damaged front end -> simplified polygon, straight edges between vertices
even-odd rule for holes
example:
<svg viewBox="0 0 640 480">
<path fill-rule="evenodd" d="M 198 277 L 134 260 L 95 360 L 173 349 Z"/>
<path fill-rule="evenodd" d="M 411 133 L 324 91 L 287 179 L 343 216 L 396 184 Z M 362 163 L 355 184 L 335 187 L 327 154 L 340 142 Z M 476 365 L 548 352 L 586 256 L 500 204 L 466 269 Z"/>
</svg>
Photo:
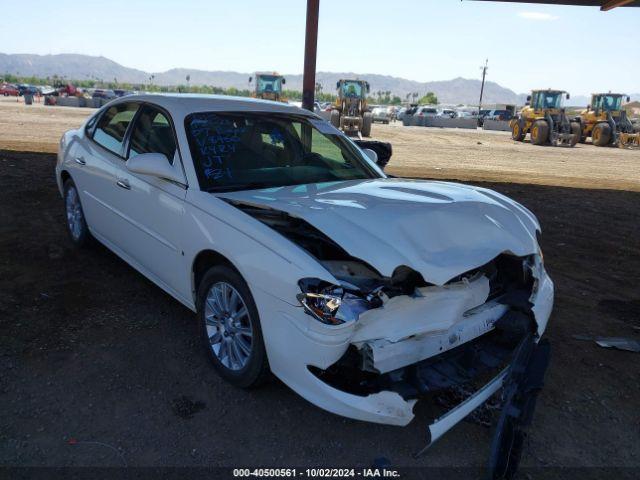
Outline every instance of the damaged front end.
<svg viewBox="0 0 640 480">
<path fill-rule="evenodd" d="M 318 380 L 332 389 L 350 395 L 354 402 L 368 403 L 367 408 L 371 414 L 351 417 L 405 426 L 413 417 L 412 408 L 418 400 L 432 399 L 446 391 L 459 388 L 474 392 L 453 409 L 436 416 L 428 428 L 428 446 L 434 442 L 493 395 L 502 390 L 503 409 L 494 438 L 491 457 L 491 470 L 495 478 L 508 475 L 517 465 L 523 432 L 531 418 L 536 393 L 541 387 L 549 351 L 548 344 L 539 341 L 548 320 L 553 302 L 553 285 L 546 273 L 540 252 L 518 257 L 505 251 L 484 265 L 460 274 L 441 285 L 431 284 L 418 272 L 407 266 L 398 266 L 391 276 L 383 276 L 367 262 L 351 255 L 329 237 L 302 219 L 281 211 L 226 200 L 253 217 L 277 231 L 317 259 L 339 283 L 333 284 L 321 279 L 307 278 L 300 279 L 298 300 L 306 313 L 328 329 L 340 329 L 346 339 L 342 356 L 330 363 L 308 363 L 306 369 Z"/>
</svg>

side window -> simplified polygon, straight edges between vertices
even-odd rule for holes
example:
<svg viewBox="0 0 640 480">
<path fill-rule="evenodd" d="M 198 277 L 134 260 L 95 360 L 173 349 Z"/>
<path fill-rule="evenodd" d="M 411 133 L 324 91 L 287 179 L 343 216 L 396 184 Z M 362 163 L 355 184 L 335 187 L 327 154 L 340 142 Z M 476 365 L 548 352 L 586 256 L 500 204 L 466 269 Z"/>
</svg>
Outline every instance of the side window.
<svg viewBox="0 0 640 480">
<path fill-rule="evenodd" d="M 144 106 L 133 127 L 130 139 L 129 153 L 128 158 L 145 153 L 161 153 L 165 155 L 172 165 L 176 148 L 175 137 L 170 122 L 166 115 L 157 109 L 150 106 Z"/>
<path fill-rule="evenodd" d="M 93 140 L 100 145 L 118 155 L 122 154 L 121 153 L 123 141 L 127 128 L 138 108 L 138 104 L 132 103 L 121 103 L 110 108 L 104 113 L 98 122 L 96 129 L 93 135 Z"/>
<path fill-rule="evenodd" d="M 94 130 L 96 124 L 99 117 L 100 117 L 100 113 L 96 113 L 89 119 L 85 127 L 85 135 L 89 137 L 89 138 L 93 138 Z"/>
</svg>

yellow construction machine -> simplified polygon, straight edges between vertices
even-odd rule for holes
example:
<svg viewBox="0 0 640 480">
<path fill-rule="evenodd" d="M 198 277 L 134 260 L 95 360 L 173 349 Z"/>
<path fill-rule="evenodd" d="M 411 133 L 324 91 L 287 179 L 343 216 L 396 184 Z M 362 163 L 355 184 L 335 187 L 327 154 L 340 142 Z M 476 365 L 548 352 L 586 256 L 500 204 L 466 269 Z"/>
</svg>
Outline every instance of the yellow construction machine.
<svg viewBox="0 0 640 480">
<path fill-rule="evenodd" d="M 622 148 L 640 148 L 640 133 L 634 131 L 633 125 L 628 118 L 622 104 L 623 100 L 630 101 L 630 97 L 624 94 L 608 92 L 610 93 L 597 93 L 592 95 L 590 104 L 575 120 L 581 124 L 581 142 L 586 141 L 587 137 L 591 137 L 593 146 L 618 146 Z"/>
<path fill-rule="evenodd" d="M 548 90 L 533 90 L 527 98 L 527 104 L 510 122 L 513 140 L 523 141 L 527 133 L 530 133 L 531 143 L 535 145 L 546 145 L 574 147 L 580 138 L 580 123 L 569 121 L 563 106 L 563 100 L 571 98 L 567 92 L 560 90 L 546 89 Z"/>
<path fill-rule="evenodd" d="M 255 98 L 277 101 L 286 103 L 287 99 L 282 96 L 283 86 L 287 80 L 276 72 L 256 72 L 254 77 L 249 78 L 250 85 L 255 79 L 255 86 L 252 95 Z"/>
<path fill-rule="evenodd" d="M 333 126 L 344 131 L 348 135 L 369 137 L 371 132 L 371 128 L 373 121 L 372 113 L 368 109 L 366 95 L 370 90 L 370 86 L 367 81 L 361 80 L 342 79 L 337 82 L 336 87 L 338 91 L 337 99 L 332 109 L 330 119 Z"/>
</svg>

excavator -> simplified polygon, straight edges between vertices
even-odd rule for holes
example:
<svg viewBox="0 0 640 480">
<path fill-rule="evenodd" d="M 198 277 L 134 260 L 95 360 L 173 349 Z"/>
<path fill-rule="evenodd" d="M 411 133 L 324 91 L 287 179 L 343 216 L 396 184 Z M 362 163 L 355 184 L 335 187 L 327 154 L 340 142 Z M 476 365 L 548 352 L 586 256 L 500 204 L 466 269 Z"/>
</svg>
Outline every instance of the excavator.
<svg viewBox="0 0 640 480">
<path fill-rule="evenodd" d="M 591 101 L 587 108 L 574 120 L 580 123 L 581 129 L 581 142 L 585 142 L 587 137 L 591 137 L 593 146 L 618 146 L 622 148 L 640 148 L 640 133 L 634 131 L 633 125 L 628 118 L 625 109 L 621 106 L 624 98 L 628 103 L 631 98 L 623 93 L 592 93 Z"/>
<path fill-rule="evenodd" d="M 580 124 L 576 121 L 570 122 L 563 107 L 563 100 L 571 98 L 567 91 L 548 89 L 546 90 L 533 90 L 527 98 L 527 105 L 510 122 L 513 140 L 523 141 L 527 133 L 530 133 L 531 143 L 535 145 L 547 145 L 573 147 L 580 138 Z"/>
<path fill-rule="evenodd" d="M 287 101 L 282 95 L 283 86 L 287 80 L 276 72 L 256 72 L 254 76 L 249 78 L 249 85 L 253 82 L 255 76 L 255 87 L 252 96 L 255 98 L 277 101 L 286 103 Z"/>
<path fill-rule="evenodd" d="M 336 128 L 343 130 L 348 136 L 366 137 L 370 137 L 373 120 L 372 113 L 368 110 L 366 96 L 370 90 L 370 86 L 368 82 L 363 80 L 342 79 L 337 82 L 336 87 L 338 91 L 338 95 L 335 103 L 332 108 L 330 120 L 332 125 Z"/>
</svg>

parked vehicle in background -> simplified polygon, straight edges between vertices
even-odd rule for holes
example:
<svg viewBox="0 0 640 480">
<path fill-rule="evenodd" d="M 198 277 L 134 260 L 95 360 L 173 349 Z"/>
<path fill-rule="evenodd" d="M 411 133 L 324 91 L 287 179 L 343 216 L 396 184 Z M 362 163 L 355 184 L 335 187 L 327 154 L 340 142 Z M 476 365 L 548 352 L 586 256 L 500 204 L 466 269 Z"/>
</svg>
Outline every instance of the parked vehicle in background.
<svg viewBox="0 0 640 480">
<path fill-rule="evenodd" d="M 95 89 L 92 94 L 92 98 L 112 99 L 117 97 L 116 93 L 112 90 L 106 89 Z"/>
<path fill-rule="evenodd" d="M 7 83 L 3 83 L 0 87 L 0 95 L 7 96 L 19 96 L 20 92 L 17 85 Z"/>
<path fill-rule="evenodd" d="M 401 107 L 398 111 L 396 115 L 397 120 L 402 121 L 405 116 L 408 109 L 407 107 Z"/>
<path fill-rule="evenodd" d="M 456 111 L 453 109 L 447 108 L 443 108 L 438 114 L 438 116 L 448 118 L 455 118 L 456 116 Z"/>
<path fill-rule="evenodd" d="M 437 107 L 429 106 L 419 106 L 414 114 L 414 116 L 423 117 L 434 117 L 438 116 L 439 111 L 438 111 Z"/>
<path fill-rule="evenodd" d="M 47 85 L 43 85 L 41 86 L 37 86 L 36 88 L 41 95 L 51 95 L 55 93 L 57 91 L 51 86 Z"/>
<path fill-rule="evenodd" d="M 476 117 L 475 115 L 469 112 L 465 111 L 456 111 L 455 113 L 455 117 L 453 118 L 472 118 Z"/>
<path fill-rule="evenodd" d="M 18 85 L 19 95 L 22 96 L 26 94 L 35 95 L 36 95 L 40 93 L 37 87 L 27 84 L 20 84 Z"/>
<path fill-rule="evenodd" d="M 129 95 L 133 95 L 131 94 L 135 93 L 129 90 L 121 89 L 114 89 L 113 91 L 116 97 L 121 97 Z"/>
<path fill-rule="evenodd" d="M 384 124 L 388 124 L 390 120 L 388 109 L 386 106 L 377 106 L 372 109 L 373 122 L 380 122 Z"/>
<path fill-rule="evenodd" d="M 485 119 L 496 120 L 506 121 L 510 120 L 513 116 L 511 112 L 507 110 L 488 110 L 486 114 L 482 117 Z"/>
</svg>

